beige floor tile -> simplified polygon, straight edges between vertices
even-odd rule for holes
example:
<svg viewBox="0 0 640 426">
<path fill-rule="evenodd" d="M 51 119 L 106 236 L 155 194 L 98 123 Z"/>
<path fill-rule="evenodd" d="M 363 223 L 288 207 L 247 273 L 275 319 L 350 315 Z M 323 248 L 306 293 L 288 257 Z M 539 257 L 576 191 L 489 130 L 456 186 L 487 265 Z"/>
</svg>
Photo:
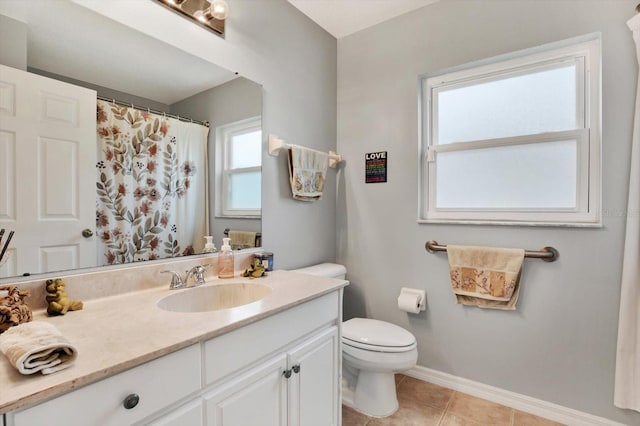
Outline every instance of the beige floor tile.
<svg viewBox="0 0 640 426">
<path fill-rule="evenodd" d="M 342 405 L 342 426 L 365 426 L 369 420 L 369 417 L 349 407 Z"/>
<path fill-rule="evenodd" d="M 411 400 L 440 409 L 444 409 L 453 394 L 452 390 L 426 382 L 410 377 L 405 377 L 399 385 L 397 391 L 399 401 L 402 406 L 404 400 Z"/>
<path fill-rule="evenodd" d="M 508 426 L 511 422 L 511 408 L 506 407 L 492 402 L 470 396 L 462 393 L 456 392 L 447 410 L 447 414 L 451 414 L 457 417 L 461 417 L 467 420 L 474 421 L 484 425 L 501 426 Z"/>
<path fill-rule="evenodd" d="M 487 426 L 487 425 L 471 420 L 463 418 L 447 412 L 444 416 L 439 426 Z"/>
<path fill-rule="evenodd" d="M 404 378 L 408 377 L 402 374 L 395 374 L 394 378 L 395 378 L 396 389 L 402 381 Z"/>
<path fill-rule="evenodd" d="M 515 410 L 514 421 L 513 426 L 563 426 L 562 424 L 549 420 L 527 413 Z"/>
<path fill-rule="evenodd" d="M 366 426 L 437 426 L 445 409 L 441 409 L 426 405 L 414 400 L 405 400 L 400 403 L 400 408 L 391 416 L 384 418 L 372 418 Z"/>
</svg>

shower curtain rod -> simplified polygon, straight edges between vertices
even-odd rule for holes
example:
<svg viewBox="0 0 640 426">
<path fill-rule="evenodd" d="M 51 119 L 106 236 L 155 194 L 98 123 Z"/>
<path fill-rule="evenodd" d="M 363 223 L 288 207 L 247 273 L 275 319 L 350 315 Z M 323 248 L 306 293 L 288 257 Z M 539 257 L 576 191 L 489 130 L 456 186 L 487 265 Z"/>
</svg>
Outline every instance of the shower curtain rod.
<svg viewBox="0 0 640 426">
<path fill-rule="evenodd" d="M 172 114 L 161 111 L 155 110 L 148 107 L 144 107 L 136 105 L 132 103 L 125 102 L 117 100 L 113 98 L 108 98 L 98 95 L 97 99 L 114 104 L 122 106 L 130 107 L 137 110 L 144 111 L 155 114 L 177 119 L 181 121 L 195 123 L 207 127 L 211 126 L 210 125 L 209 121 L 204 121 L 195 120 L 177 115 Z"/>
</svg>

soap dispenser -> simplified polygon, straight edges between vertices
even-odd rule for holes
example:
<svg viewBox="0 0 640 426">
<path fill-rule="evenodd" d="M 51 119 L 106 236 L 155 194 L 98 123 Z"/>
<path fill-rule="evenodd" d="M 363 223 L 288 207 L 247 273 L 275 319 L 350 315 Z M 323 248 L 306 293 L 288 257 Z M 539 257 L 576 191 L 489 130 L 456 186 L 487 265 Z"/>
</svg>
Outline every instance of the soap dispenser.
<svg viewBox="0 0 640 426">
<path fill-rule="evenodd" d="M 211 236 L 205 236 L 204 238 L 206 242 L 203 251 L 203 253 L 214 253 L 217 251 L 215 246 L 213 243 L 213 237 Z"/>
<path fill-rule="evenodd" d="M 220 251 L 218 255 L 218 278 L 234 278 L 234 254 L 230 246 L 230 238 L 223 238 L 223 244 Z"/>
</svg>

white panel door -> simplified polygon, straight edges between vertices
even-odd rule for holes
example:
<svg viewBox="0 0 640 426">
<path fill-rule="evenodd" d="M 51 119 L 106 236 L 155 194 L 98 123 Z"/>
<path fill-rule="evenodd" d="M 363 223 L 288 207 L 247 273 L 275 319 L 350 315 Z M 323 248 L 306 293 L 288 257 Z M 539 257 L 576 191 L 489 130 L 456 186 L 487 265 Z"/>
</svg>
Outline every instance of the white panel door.
<svg viewBox="0 0 640 426">
<path fill-rule="evenodd" d="M 83 229 L 95 230 L 96 92 L 92 90 L 0 65 L 0 227 L 15 231 L 11 246 L 15 247 L 14 257 L 0 271 L 0 277 L 96 266 L 96 237 L 82 237 Z"/>
<path fill-rule="evenodd" d="M 287 355 L 283 353 L 274 357 L 259 366 L 233 378 L 227 383 L 216 388 L 212 393 L 205 395 L 206 407 L 206 426 L 287 426 L 287 379 L 282 375 L 286 368 Z"/>
<path fill-rule="evenodd" d="M 288 363 L 293 372 L 289 384 L 289 426 L 337 426 L 339 421 L 339 414 L 341 407 L 339 399 L 339 359 L 341 355 L 337 327 L 334 326 L 316 337 L 304 343 L 290 351 Z"/>
</svg>

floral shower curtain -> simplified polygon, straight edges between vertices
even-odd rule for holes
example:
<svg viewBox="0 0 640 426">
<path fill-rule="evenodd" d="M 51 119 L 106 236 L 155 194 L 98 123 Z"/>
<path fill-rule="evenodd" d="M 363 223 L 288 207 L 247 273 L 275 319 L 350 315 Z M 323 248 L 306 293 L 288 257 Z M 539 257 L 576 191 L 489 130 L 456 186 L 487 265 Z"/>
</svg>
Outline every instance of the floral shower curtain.
<svg viewBox="0 0 640 426">
<path fill-rule="evenodd" d="M 208 234 L 205 210 L 207 201 L 206 190 L 206 148 L 209 129 L 204 126 L 102 101 L 97 102 L 97 122 L 98 144 L 96 225 L 98 240 L 98 265 L 117 264 L 171 257 L 202 252 L 204 235 Z"/>
<path fill-rule="evenodd" d="M 628 199 L 626 233 L 623 264 L 617 349 L 614 402 L 617 407 L 640 411 L 640 217 L 638 213 L 640 209 L 640 76 L 639 74 L 636 96 L 635 114 L 632 141 L 631 167 Z M 637 59 L 640 65 L 640 13 L 626 23 L 632 31 L 636 47 Z"/>
</svg>

